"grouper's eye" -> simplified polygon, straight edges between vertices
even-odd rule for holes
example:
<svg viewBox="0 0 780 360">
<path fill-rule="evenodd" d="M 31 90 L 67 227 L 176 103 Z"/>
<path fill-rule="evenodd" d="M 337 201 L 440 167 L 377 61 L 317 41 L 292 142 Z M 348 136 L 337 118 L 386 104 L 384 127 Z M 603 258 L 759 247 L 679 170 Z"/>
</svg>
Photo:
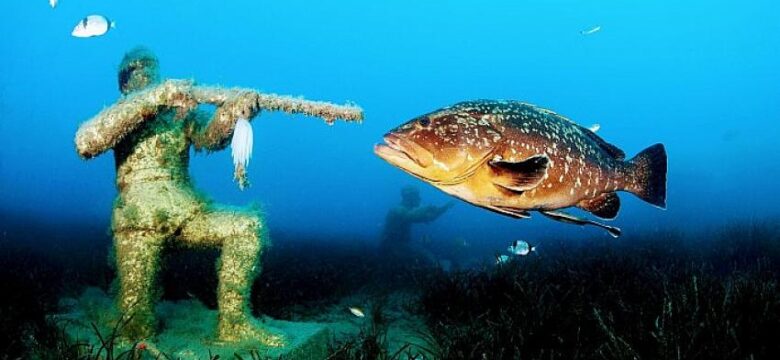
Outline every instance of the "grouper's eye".
<svg viewBox="0 0 780 360">
<path fill-rule="evenodd" d="M 427 127 L 430 125 L 430 121 L 428 117 L 423 117 L 417 122 L 423 127 Z"/>
</svg>

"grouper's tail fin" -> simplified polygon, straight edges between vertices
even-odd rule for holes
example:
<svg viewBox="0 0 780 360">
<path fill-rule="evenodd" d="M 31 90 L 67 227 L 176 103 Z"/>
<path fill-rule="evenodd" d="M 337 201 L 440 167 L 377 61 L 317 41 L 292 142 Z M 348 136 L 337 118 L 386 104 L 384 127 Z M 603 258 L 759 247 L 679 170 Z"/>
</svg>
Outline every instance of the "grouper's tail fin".
<svg viewBox="0 0 780 360">
<path fill-rule="evenodd" d="M 667 157 L 664 145 L 659 143 L 651 146 L 642 151 L 633 158 L 627 162 L 629 172 L 629 176 L 634 182 L 625 188 L 626 190 L 636 195 L 643 200 L 662 209 L 666 208 Z"/>
</svg>

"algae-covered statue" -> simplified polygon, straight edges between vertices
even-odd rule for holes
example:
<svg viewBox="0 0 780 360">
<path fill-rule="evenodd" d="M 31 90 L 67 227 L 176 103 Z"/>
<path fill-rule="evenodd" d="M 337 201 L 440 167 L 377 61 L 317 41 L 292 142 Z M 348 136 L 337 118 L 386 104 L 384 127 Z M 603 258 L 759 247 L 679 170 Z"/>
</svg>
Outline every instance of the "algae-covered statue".
<svg viewBox="0 0 780 360">
<path fill-rule="evenodd" d="M 388 211 L 380 241 L 380 249 L 385 256 L 402 255 L 410 252 L 411 238 L 411 226 L 416 223 L 429 223 L 436 220 L 455 204 L 451 202 L 443 206 L 436 206 L 432 205 L 422 206 L 419 191 L 415 186 L 407 186 L 401 189 L 401 203 L 397 206 Z"/>
<path fill-rule="evenodd" d="M 105 109 L 80 127 L 75 138 L 77 152 L 86 160 L 113 148 L 116 162 L 116 185 L 119 192 L 113 207 L 112 224 L 119 286 L 118 309 L 130 319 L 123 329 L 125 336 L 131 339 L 152 338 L 156 330 L 154 307 L 157 292 L 154 287 L 163 248 L 172 244 L 193 248 L 221 247 L 221 256 L 218 263 L 218 320 L 216 339 L 226 342 L 256 340 L 268 346 L 284 346 L 284 336 L 271 332 L 252 317 L 249 308 L 249 293 L 255 276 L 260 270 L 260 255 L 269 244 L 262 218 L 258 211 L 220 208 L 208 202 L 193 189 L 188 170 L 190 145 L 197 150 L 218 151 L 227 147 L 238 121 L 250 120 L 263 109 L 305 114 L 324 118 L 329 124 L 338 119 L 361 121 L 363 112 L 355 106 L 341 106 L 257 92 L 249 89 L 227 89 L 197 86 L 190 81 L 176 80 L 160 81 L 157 58 L 147 49 L 138 48 L 126 54 L 119 67 L 118 82 L 123 97 L 114 105 Z M 235 175 L 241 186 L 246 185 L 245 163 L 237 163 Z M 217 108 L 211 115 L 197 108 L 199 104 L 214 104 Z"/>
</svg>

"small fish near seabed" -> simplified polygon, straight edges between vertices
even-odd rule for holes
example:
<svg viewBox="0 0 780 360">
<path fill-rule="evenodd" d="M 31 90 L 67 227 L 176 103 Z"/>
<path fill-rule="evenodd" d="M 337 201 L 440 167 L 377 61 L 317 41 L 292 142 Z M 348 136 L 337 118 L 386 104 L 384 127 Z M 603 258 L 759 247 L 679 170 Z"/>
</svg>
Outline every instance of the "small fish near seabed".
<svg viewBox="0 0 780 360">
<path fill-rule="evenodd" d="M 495 257 L 496 265 L 502 265 L 507 263 L 510 261 L 510 257 L 506 255 L 496 255 Z"/>
<path fill-rule="evenodd" d="M 512 242 L 507 250 L 512 254 L 516 256 L 525 256 L 531 253 L 536 251 L 536 246 L 531 246 L 528 242 L 521 240 L 517 240 Z"/>
<path fill-rule="evenodd" d="M 72 32 L 72 36 L 82 38 L 101 36 L 105 34 L 111 29 L 115 28 L 116 26 L 115 22 L 109 20 L 105 17 L 101 15 L 90 15 L 79 21 L 79 23 L 74 28 Z"/>
<path fill-rule="evenodd" d="M 601 26 L 596 26 L 589 29 L 583 30 L 580 31 L 580 34 L 585 36 L 594 34 L 600 31 L 601 31 Z"/>
<path fill-rule="evenodd" d="M 667 155 L 663 144 L 655 144 L 642 151 L 632 159 L 626 161 L 624 152 L 589 130 L 552 111 L 518 101 L 477 100 L 459 103 L 415 118 L 384 135 L 384 144 L 375 145 L 374 151 L 382 159 L 451 195 L 477 206 L 514 218 L 529 218 L 531 211 L 537 211 L 555 220 L 567 223 L 602 227 L 615 238 L 622 232 L 618 228 L 558 211 L 568 207 L 578 207 L 600 218 L 610 220 L 617 217 L 621 204 L 616 191 L 626 191 L 659 208 L 666 208 Z"/>
<path fill-rule="evenodd" d="M 349 311 L 355 316 L 359 318 L 363 318 L 365 317 L 365 313 L 360 308 L 356 307 L 348 307 Z"/>
</svg>

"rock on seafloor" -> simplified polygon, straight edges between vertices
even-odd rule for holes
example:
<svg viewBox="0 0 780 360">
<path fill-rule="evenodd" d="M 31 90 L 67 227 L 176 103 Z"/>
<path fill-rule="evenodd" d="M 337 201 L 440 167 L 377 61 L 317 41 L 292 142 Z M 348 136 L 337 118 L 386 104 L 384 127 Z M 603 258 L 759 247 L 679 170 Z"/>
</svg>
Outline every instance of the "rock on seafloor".
<svg viewBox="0 0 780 360">
<path fill-rule="evenodd" d="M 288 343 L 284 348 L 269 348 L 250 341 L 227 344 L 214 341 L 213 337 L 217 319 L 217 312 L 206 308 L 203 304 L 195 300 L 172 302 L 160 302 L 156 308 L 157 317 L 161 323 L 156 337 L 139 345 L 120 340 L 115 341 L 114 356 L 131 349 L 133 345 L 144 350 L 134 350 L 142 358 L 166 358 L 186 360 L 195 359 L 208 359 L 217 355 L 222 359 L 234 359 L 236 354 L 246 359 L 252 359 L 253 352 L 262 358 L 307 359 L 322 359 L 327 357 L 327 348 L 331 333 L 326 323 L 292 322 L 266 318 L 259 319 L 268 329 L 285 335 Z M 96 346 L 81 346 L 84 352 L 91 351 L 93 357 L 102 344 L 91 324 L 96 326 L 104 340 L 109 338 L 119 316 L 111 298 L 98 288 L 89 288 L 78 298 L 69 298 L 59 301 L 64 312 L 50 316 L 63 331 L 72 343 L 82 343 Z"/>
</svg>

